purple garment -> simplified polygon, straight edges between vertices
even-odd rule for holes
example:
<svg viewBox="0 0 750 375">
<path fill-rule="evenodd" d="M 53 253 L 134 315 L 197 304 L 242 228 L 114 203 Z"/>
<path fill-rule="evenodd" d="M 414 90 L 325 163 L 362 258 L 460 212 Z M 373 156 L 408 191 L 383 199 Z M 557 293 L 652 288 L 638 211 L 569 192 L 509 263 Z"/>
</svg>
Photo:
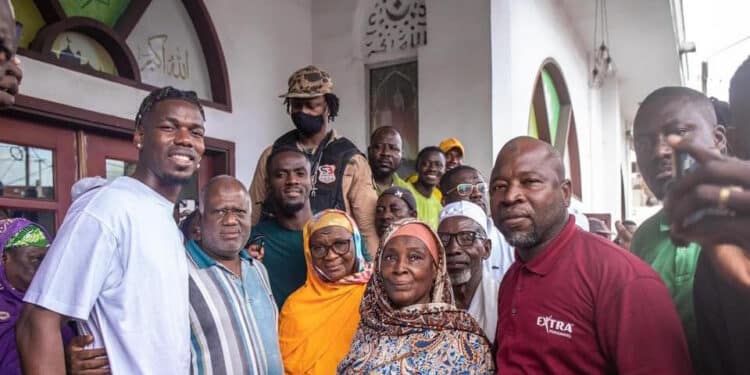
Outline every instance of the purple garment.
<svg viewBox="0 0 750 375">
<path fill-rule="evenodd" d="M 14 289 L 9 282 L 5 270 L 5 263 L 0 260 L 0 374 L 7 375 L 20 375 L 21 373 L 14 328 L 23 308 L 23 293 Z M 4 252 L 5 244 L 19 232 L 30 225 L 36 225 L 41 229 L 48 241 L 52 240 L 44 228 L 26 219 L 20 218 L 0 220 L 0 259 Z M 66 344 L 73 336 L 73 330 L 69 327 L 65 326 L 62 330 L 63 339 Z"/>
</svg>

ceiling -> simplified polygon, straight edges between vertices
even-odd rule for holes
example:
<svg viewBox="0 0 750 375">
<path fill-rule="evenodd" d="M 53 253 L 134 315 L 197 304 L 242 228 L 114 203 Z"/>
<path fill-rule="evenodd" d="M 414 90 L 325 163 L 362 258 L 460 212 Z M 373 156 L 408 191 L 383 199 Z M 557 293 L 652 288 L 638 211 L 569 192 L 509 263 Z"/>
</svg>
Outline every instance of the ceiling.
<svg viewBox="0 0 750 375">
<path fill-rule="evenodd" d="M 607 7 L 609 30 L 609 47 L 616 69 L 616 78 L 619 84 L 621 112 L 630 127 L 639 103 L 652 91 L 658 87 L 670 85 L 681 85 L 680 62 L 678 50 L 679 43 L 676 36 L 669 0 L 608 0 Z M 569 17 L 584 45 L 594 49 L 593 34 L 594 30 L 595 0 L 558 0 Z"/>
</svg>

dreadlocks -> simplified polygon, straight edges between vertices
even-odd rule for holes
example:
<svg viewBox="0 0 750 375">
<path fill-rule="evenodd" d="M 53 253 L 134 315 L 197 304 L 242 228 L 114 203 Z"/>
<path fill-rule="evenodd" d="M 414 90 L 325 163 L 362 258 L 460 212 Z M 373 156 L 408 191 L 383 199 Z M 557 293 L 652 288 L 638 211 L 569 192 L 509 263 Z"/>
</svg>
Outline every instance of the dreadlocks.
<svg viewBox="0 0 750 375">
<path fill-rule="evenodd" d="M 136 128 L 142 126 L 142 121 L 145 114 L 152 110 L 155 105 L 160 102 L 167 99 L 182 100 L 197 106 L 203 119 L 205 120 L 205 114 L 202 106 L 195 92 L 193 91 L 183 91 L 170 86 L 165 87 L 153 90 L 143 101 L 135 118 L 135 124 Z"/>
<path fill-rule="evenodd" d="M 336 95 L 331 93 L 328 93 L 323 95 L 329 111 L 328 117 L 329 121 L 334 121 L 338 114 L 340 104 L 339 99 Z M 291 113 L 291 100 L 307 100 L 300 98 L 285 98 L 283 104 L 285 105 L 287 113 Z"/>
</svg>

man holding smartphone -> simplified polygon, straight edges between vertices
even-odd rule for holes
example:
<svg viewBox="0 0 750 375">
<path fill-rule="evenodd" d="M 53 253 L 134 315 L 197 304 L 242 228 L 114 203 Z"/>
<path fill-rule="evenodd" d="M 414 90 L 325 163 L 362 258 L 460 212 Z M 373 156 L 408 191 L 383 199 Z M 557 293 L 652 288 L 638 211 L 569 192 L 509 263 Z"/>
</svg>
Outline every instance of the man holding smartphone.
<svg viewBox="0 0 750 375">
<path fill-rule="evenodd" d="M 675 156 L 666 141 L 667 137 L 672 134 L 692 139 L 696 143 L 721 153 L 725 153 L 726 143 L 723 126 L 717 125 L 716 115 L 710 100 L 699 92 L 685 87 L 663 87 L 652 92 L 642 103 L 636 115 L 634 123 L 635 150 L 639 169 L 648 187 L 659 200 L 663 200 L 672 181 L 685 171 L 674 171 Z M 700 254 L 700 246 L 692 242 L 680 247 L 670 239 L 669 226 L 664 211 L 660 211 L 640 226 L 634 235 L 631 246 L 631 251 L 648 263 L 658 272 L 667 286 L 680 316 L 695 368 L 698 358 L 696 326 L 693 302 L 693 285 L 697 261 Z M 686 168 L 689 163 L 676 163 Z"/>
<path fill-rule="evenodd" d="M 20 60 L 16 55 L 21 28 L 15 22 L 12 4 L 8 1 L 0 1 L 0 109 L 4 109 L 11 106 L 15 103 L 15 99 L 22 77 L 22 73 L 20 65 Z"/>
</svg>

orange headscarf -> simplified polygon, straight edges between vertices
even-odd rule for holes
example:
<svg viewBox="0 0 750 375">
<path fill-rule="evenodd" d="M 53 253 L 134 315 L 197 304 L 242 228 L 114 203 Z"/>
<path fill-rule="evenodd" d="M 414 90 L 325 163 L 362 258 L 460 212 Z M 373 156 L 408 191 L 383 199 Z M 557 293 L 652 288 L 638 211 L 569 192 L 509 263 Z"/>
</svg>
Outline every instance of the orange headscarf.
<svg viewBox="0 0 750 375">
<path fill-rule="evenodd" d="M 286 374 L 324 375 L 335 374 L 337 366 L 349 351 L 351 342 L 360 320 L 359 309 L 366 285 L 370 278 L 372 267 L 365 262 L 362 252 L 362 240 L 355 223 L 345 212 L 337 210 L 325 210 L 314 216 L 303 228 L 304 253 L 307 264 L 307 279 L 304 285 L 290 296 L 282 307 L 279 325 L 279 334 L 280 346 Z M 309 243 L 311 235 L 318 230 L 329 226 L 340 226 L 352 233 L 355 255 L 359 267 L 357 272 L 333 283 L 324 280 L 314 268 L 312 264 Z"/>
</svg>

